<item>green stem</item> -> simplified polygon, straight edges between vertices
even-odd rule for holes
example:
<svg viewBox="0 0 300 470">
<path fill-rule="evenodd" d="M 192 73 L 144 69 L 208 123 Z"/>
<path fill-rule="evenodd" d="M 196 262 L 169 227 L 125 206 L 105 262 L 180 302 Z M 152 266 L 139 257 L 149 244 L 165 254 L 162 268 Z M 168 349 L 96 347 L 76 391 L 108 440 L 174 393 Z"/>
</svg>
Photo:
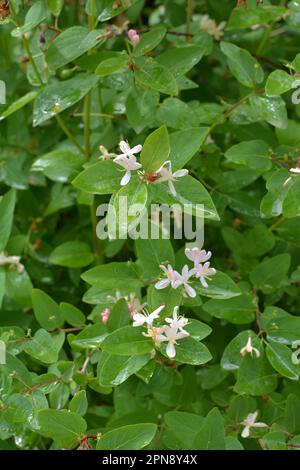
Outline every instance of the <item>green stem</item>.
<svg viewBox="0 0 300 470">
<path fill-rule="evenodd" d="M 190 28 L 191 20 L 193 12 L 193 0 L 187 0 L 187 4 L 186 25 L 186 41 L 189 42 L 191 38 L 190 37 Z"/>
<path fill-rule="evenodd" d="M 59 114 L 58 113 L 55 117 L 58 124 L 70 141 L 79 149 L 82 154 L 86 154 L 84 150 L 73 135 L 69 129 L 68 129 L 63 120 Z"/>
<path fill-rule="evenodd" d="M 85 156 L 86 160 L 89 160 L 90 156 L 90 122 L 91 102 L 91 97 L 90 93 L 88 93 L 85 98 L 84 103 L 84 114 L 83 118 L 84 122 L 84 140 Z"/>
</svg>

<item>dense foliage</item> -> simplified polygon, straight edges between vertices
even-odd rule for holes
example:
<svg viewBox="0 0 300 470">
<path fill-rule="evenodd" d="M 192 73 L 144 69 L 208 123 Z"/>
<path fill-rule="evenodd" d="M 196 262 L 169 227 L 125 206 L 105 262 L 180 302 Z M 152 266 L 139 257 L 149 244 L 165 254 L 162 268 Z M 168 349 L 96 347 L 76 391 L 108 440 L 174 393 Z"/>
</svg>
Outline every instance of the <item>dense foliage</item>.
<svg viewBox="0 0 300 470">
<path fill-rule="evenodd" d="M 269 449 L 297 449 L 300 445 L 300 409 L 299 366 L 300 325 L 299 302 L 300 264 L 300 53 L 300 0 L 168 0 L 156 1 L 134 0 L 0 0 L 0 52 L 1 186 L 0 213 L 0 449 L 9 449 Z M 134 239 L 126 233 L 137 228 L 140 212 L 128 213 L 116 239 L 99 239 L 96 230 L 100 219 L 97 206 L 110 202 L 109 212 L 121 213 L 124 196 L 130 208 L 175 203 L 195 216 L 198 203 L 203 205 L 205 238 L 203 246 L 187 247 L 185 239 Z"/>
</svg>

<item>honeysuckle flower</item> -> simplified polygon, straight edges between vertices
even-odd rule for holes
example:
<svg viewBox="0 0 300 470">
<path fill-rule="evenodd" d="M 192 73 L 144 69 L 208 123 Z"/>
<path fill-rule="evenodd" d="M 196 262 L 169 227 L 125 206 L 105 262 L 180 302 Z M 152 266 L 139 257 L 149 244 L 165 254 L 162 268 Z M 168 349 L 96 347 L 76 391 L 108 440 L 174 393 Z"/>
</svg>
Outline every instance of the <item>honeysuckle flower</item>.
<svg viewBox="0 0 300 470">
<path fill-rule="evenodd" d="M 199 277 L 199 279 L 203 287 L 207 289 L 208 285 L 206 281 L 206 278 L 210 279 L 210 276 L 215 274 L 216 272 L 215 268 L 210 268 L 210 262 L 207 262 L 202 265 L 203 264 L 199 264 L 195 269 L 195 273 L 196 277 Z"/>
<path fill-rule="evenodd" d="M 135 154 L 140 153 L 142 149 L 142 145 L 139 144 L 131 148 L 128 143 L 123 140 L 119 142 L 119 147 L 122 153 L 122 154 L 118 155 L 121 157 L 122 156 L 128 157 L 128 158 L 135 155 Z"/>
<path fill-rule="evenodd" d="M 173 181 L 176 181 L 176 178 L 184 177 L 188 174 L 188 170 L 187 169 L 183 169 L 176 171 L 172 174 L 172 165 L 170 160 L 166 160 L 163 164 L 157 171 L 157 173 L 159 176 L 154 183 L 157 184 L 164 182 L 168 182 L 168 185 L 171 193 L 175 198 L 176 194 L 176 190 L 174 186 Z"/>
<path fill-rule="evenodd" d="M 132 29 L 130 29 L 127 34 L 129 39 L 134 46 L 138 44 L 140 40 L 139 34 L 138 34 L 136 30 Z"/>
<path fill-rule="evenodd" d="M 146 303 L 141 303 L 138 297 L 137 298 L 135 293 L 131 293 L 129 297 L 125 296 L 125 299 L 127 302 L 129 312 L 132 317 L 136 314 L 143 310 L 143 309 L 146 305 Z"/>
<path fill-rule="evenodd" d="M 247 355 L 245 354 L 250 354 L 253 358 L 253 352 L 257 358 L 260 357 L 260 351 L 256 348 L 252 346 L 252 337 L 249 335 L 246 345 L 240 350 L 240 354 L 243 356 Z"/>
<path fill-rule="evenodd" d="M 167 354 L 169 358 L 174 358 L 176 355 L 176 350 L 175 345 L 178 345 L 177 340 L 185 338 L 189 336 L 189 333 L 185 331 L 182 329 L 178 331 L 178 328 L 173 328 L 170 326 L 165 326 L 163 329 L 163 334 L 159 335 L 159 339 L 160 343 L 164 342 L 168 342 L 166 349 L 166 354 Z"/>
<path fill-rule="evenodd" d="M 241 437 L 245 438 L 249 437 L 251 429 L 252 428 L 258 428 L 267 427 L 269 426 L 265 423 L 261 422 L 256 422 L 257 417 L 258 415 L 258 411 L 254 411 L 256 412 L 250 413 L 248 415 L 241 423 L 244 427 L 244 428 L 241 434 Z"/>
<path fill-rule="evenodd" d="M 166 268 L 164 265 L 160 265 L 160 267 L 163 271 L 166 276 L 167 277 L 159 281 L 155 284 L 155 288 L 158 289 L 163 289 L 167 287 L 167 286 L 171 284 L 172 288 L 176 288 L 176 282 L 179 278 L 180 276 L 178 272 L 172 268 L 173 267 L 169 264 Z"/>
<path fill-rule="evenodd" d="M 159 318 L 159 314 L 165 307 L 165 305 L 162 305 L 159 307 L 151 313 L 147 313 L 147 311 L 144 312 L 146 313 L 135 313 L 133 316 L 133 326 L 136 327 L 142 326 L 146 324 L 148 328 L 152 326 L 155 319 Z"/>
<path fill-rule="evenodd" d="M 192 298 L 196 296 L 196 292 L 189 284 L 189 278 L 195 274 L 195 270 L 194 269 L 190 270 L 187 264 L 182 268 L 182 272 L 175 281 L 174 285 L 176 289 L 179 285 L 183 285 L 185 294 L 190 297 L 192 297 Z"/>
<path fill-rule="evenodd" d="M 16 269 L 18 273 L 22 273 L 24 270 L 24 265 L 21 263 L 20 262 L 21 257 L 19 256 L 7 256 L 5 253 L 1 252 L 0 255 L 0 266 L 10 265 L 9 266 L 9 268 L 14 269 Z"/>
<path fill-rule="evenodd" d="M 200 30 L 209 34 L 213 36 L 215 40 L 219 41 L 224 34 L 223 30 L 226 24 L 226 22 L 222 22 L 218 25 L 217 26 L 216 21 L 210 18 L 209 15 L 206 14 L 201 17 L 200 24 Z"/>
<path fill-rule="evenodd" d="M 102 323 L 106 324 L 109 318 L 110 314 L 111 313 L 109 308 L 105 308 L 101 313 Z"/>
<path fill-rule="evenodd" d="M 131 178 L 131 171 L 139 170 L 142 166 L 136 159 L 135 154 L 139 153 L 142 149 L 142 145 L 137 145 L 132 148 L 124 141 L 122 141 L 118 144 L 120 149 L 123 153 L 117 156 L 113 161 L 117 164 L 123 167 L 126 171 L 121 181 L 121 186 L 128 184 Z"/>
<path fill-rule="evenodd" d="M 116 157 L 116 155 L 115 153 L 111 153 L 107 150 L 105 146 L 101 145 L 99 146 L 99 150 L 101 153 L 100 159 L 104 160 L 108 160 Z"/>
<path fill-rule="evenodd" d="M 300 174 L 300 167 L 295 167 L 297 168 L 291 168 L 289 171 L 292 173 L 296 174 Z"/>
<path fill-rule="evenodd" d="M 176 328 L 181 331 L 183 331 L 184 325 L 185 327 L 188 323 L 188 319 L 182 316 L 178 316 L 178 312 L 179 308 L 177 305 L 173 310 L 173 316 L 172 318 L 168 317 L 165 318 L 166 323 L 169 323 L 169 326 L 172 328 Z"/>
<path fill-rule="evenodd" d="M 194 266 L 196 267 L 201 263 L 203 263 L 207 261 L 211 258 L 212 253 L 210 251 L 206 252 L 206 251 L 196 247 L 190 248 L 192 249 L 186 248 L 185 250 L 185 254 L 188 259 L 194 262 Z"/>
<path fill-rule="evenodd" d="M 165 327 L 158 327 L 150 326 L 149 328 L 148 326 L 147 332 L 142 332 L 143 336 L 148 337 L 152 339 L 156 347 L 160 347 L 162 342 L 166 340 L 164 335 L 163 334 Z"/>
</svg>

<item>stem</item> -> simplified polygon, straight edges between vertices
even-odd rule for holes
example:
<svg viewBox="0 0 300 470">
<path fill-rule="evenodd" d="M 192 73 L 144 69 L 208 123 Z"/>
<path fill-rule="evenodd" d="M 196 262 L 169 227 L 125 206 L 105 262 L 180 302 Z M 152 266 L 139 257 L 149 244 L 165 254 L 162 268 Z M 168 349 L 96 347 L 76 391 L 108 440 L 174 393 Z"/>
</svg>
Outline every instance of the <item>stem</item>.
<svg viewBox="0 0 300 470">
<path fill-rule="evenodd" d="M 91 98 L 90 91 L 86 96 L 84 102 L 84 114 L 83 118 L 84 122 L 84 142 L 85 156 L 86 160 L 89 160 L 90 156 L 90 120 L 91 102 Z"/>
<path fill-rule="evenodd" d="M 186 24 L 186 41 L 189 42 L 190 40 L 190 25 L 193 12 L 193 0 L 187 0 L 187 7 Z"/>
<path fill-rule="evenodd" d="M 58 113 L 55 117 L 58 124 L 68 138 L 80 151 L 80 152 L 84 154 L 85 153 L 84 150 L 73 135 L 70 131 L 65 124 L 63 120 L 59 114 Z"/>
</svg>

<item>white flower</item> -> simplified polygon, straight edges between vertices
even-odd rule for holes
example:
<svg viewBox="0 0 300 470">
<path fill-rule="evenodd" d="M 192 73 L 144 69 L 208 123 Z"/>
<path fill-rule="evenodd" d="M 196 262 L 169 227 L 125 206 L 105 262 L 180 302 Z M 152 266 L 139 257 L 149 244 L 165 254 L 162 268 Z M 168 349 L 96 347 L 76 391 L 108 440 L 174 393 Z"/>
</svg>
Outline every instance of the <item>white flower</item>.
<svg viewBox="0 0 300 470">
<path fill-rule="evenodd" d="M 166 160 L 163 164 L 157 171 L 157 173 L 159 176 L 155 183 L 156 184 L 164 182 L 168 182 L 168 184 L 170 191 L 173 196 L 176 196 L 176 191 L 174 186 L 173 181 L 176 181 L 176 178 L 182 177 L 187 175 L 188 174 L 188 170 L 187 169 L 183 169 L 176 171 L 173 174 L 172 171 L 171 160 Z M 167 168 L 164 167 L 167 166 Z"/>
<path fill-rule="evenodd" d="M 175 285 L 176 282 L 180 276 L 178 272 L 173 269 L 171 265 L 168 265 L 166 268 L 164 265 L 160 265 L 161 269 L 165 272 L 166 278 L 159 281 L 155 284 L 155 288 L 158 289 L 162 289 L 166 288 L 170 283 L 173 289 L 174 288 L 179 287 Z"/>
<path fill-rule="evenodd" d="M 210 276 L 215 274 L 216 272 L 217 271 L 213 268 L 210 268 L 210 262 L 207 262 L 203 264 L 205 265 L 199 264 L 195 269 L 195 274 L 198 278 L 199 277 L 201 283 L 204 288 L 206 288 L 209 286 L 208 285 L 205 279 L 206 278 L 210 279 Z"/>
<path fill-rule="evenodd" d="M 165 318 L 165 321 L 170 324 L 168 325 L 172 328 L 176 328 L 183 332 L 182 328 L 188 324 L 188 319 L 182 316 L 178 316 L 178 312 L 179 308 L 180 307 L 176 306 L 173 311 L 173 316 L 174 317 L 170 318 L 169 317 Z"/>
<path fill-rule="evenodd" d="M 224 33 L 223 30 L 226 24 L 226 22 L 221 22 L 218 26 L 215 21 L 215 20 L 212 19 L 206 14 L 201 17 L 200 26 L 200 30 L 208 33 L 214 37 L 214 39 L 218 40 L 222 37 Z"/>
<path fill-rule="evenodd" d="M 268 425 L 262 422 L 256 422 L 258 411 L 253 412 L 255 413 L 249 413 L 247 417 L 243 420 L 241 424 L 245 427 L 244 428 L 241 434 L 242 437 L 245 438 L 249 437 L 251 428 L 257 428 L 268 427 Z"/>
<path fill-rule="evenodd" d="M 139 169 L 143 166 L 139 163 L 138 163 L 134 154 L 139 153 L 142 149 L 141 145 L 136 146 L 131 149 L 129 145 L 125 141 L 121 141 L 119 144 L 120 149 L 123 153 L 117 156 L 113 161 L 124 168 L 126 171 L 121 181 L 121 185 L 123 186 L 128 184 L 131 178 L 131 172 Z"/>
<path fill-rule="evenodd" d="M 192 249 L 186 248 L 185 250 L 185 254 L 188 259 L 194 262 L 194 266 L 196 267 L 201 263 L 208 261 L 211 257 L 212 253 L 210 251 L 206 252 L 206 251 L 196 247 L 190 248 Z"/>
<path fill-rule="evenodd" d="M 10 268 L 15 269 L 16 269 L 18 273 L 22 273 L 24 270 L 24 265 L 20 263 L 21 256 L 10 256 L 4 255 L 6 254 L 2 252 L 1 254 L 0 252 L 0 266 L 9 265 Z"/>
<path fill-rule="evenodd" d="M 182 272 L 175 281 L 174 285 L 176 289 L 179 285 L 183 285 L 185 293 L 190 297 L 194 297 L 196 296 L 196 292 L 189 284 L 189 278 L 195 274 L 195 270 L 194 269 L 190 270 L 189 269 L 188 265 L 186 265 L 182 268 Z"/>
<path fill-rule="evenodd" d="M 292 173 L 296 174 L 300 174 L 300 167 L 295 167 L 297 168 L 291 168 L 289 171 Z"/>
<path fill-rule="evenodd" d="M 166 349 L 166 353 L 169 358 L 173 358 L 176 356 L 176 352 L 175 345 L 178 345 L 177 340 L 185 338 L 189 336 L 189 333 L 183 330 L 178 331 L 178 328 L 173 328 L 170 326 L 166 325 L 163 329 L 163 334 L 159 336 L 160 343 L 161 342 L 168 342 Z"/>
<path fill-rule="evenodd" d="M 148 327 L 147 332 L 142 332 L 143 336 L 148 337 L 152 339 L 156 347 L 160 347 L 161 346 L 161 342 L 165 340 L 165 336 L 163 336 L 164 328 L 166 327 L 156 327 L 150 326 L 152 327 Z"/>
<path fill-rule="evenodd" d="M 243 356 L 247 355 L 245 354 L 251 354 L 249 355 L 253 356 L 253 351 L 257 358 L 260 357 L 260 353 L 258 349 L 252 346 L 252 339 L 250 335 L 249 336 L 246 345 L 240 350 L 240 354 Z"/>
<path fill-rule="evenodd" d="M 99 157 L 103 160 L 108 160 L 116 157 L 116 154 L 112 153 L 111 153 L 107 150 L 105 146 L 101 145 L 100 144 L 99 149 L 102 155 Z"/>
<path fill-rule="evenodd" d="M 138 327 L 144 325 L 146 322 L 146 324 L 148 328 L 152 327 L 153 323 L 153 321 L 159 317 L 159 313 L 165 308 L 165 305 L 162 305 L 159 307 L 151 313 L 150 314 L 146 312 L 144 313 L 135 313 L 133 316 L 133 325 L 134 327 Z"/>
</svg>

